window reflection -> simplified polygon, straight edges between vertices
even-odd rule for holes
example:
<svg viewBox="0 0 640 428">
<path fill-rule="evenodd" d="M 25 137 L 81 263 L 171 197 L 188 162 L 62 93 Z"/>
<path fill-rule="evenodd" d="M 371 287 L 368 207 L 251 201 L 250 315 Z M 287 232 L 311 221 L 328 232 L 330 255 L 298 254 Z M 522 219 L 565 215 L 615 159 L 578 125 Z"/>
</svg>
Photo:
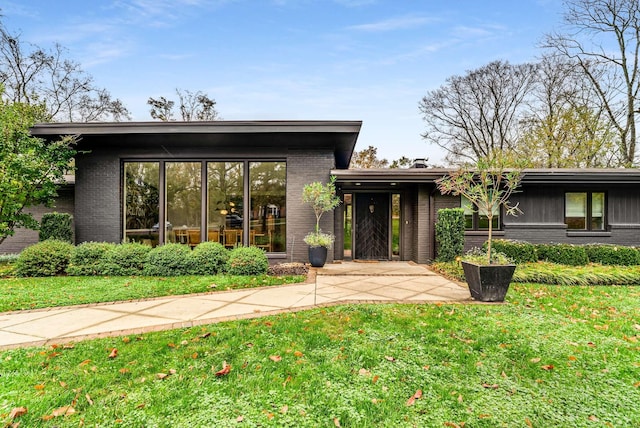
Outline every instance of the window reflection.
<svg viewBox="0 0 640 428">
<path fill-rule="evenodd" d="M 159 239 L 159 162 L 125 162 L 124 167 L 125 230 L 124 235 L 126 242 L 139 242 L 153 246 L 158 245 Z"/>
<path fill-rule="evenodd" d="M 202 204 L 201 181 L 201 162 L 166 162 L 166 236 L 165 241 L 183 243 L 193 247 L 199 243 L 201 239 L 200 229 L 201 225 L 201 208 Z"/>
<path fill-rule="evenodd" d="M 250 162 L 249 174 L 250 188 L 250 212 L 251 216 L 250 229 L 250 245 L 254 245 L 264 249 L 268 252 L 286 252 L 286 162 Z"/>
<path fill-rule="evenodd" d="M 208 221 L 207 240 L 221 243 L 228 248 L 234 248 L 242 243 L 244 225 L 243 212 L 243 162 L 208 162 L 207 166 L 208 214 Z"/>
</svg>

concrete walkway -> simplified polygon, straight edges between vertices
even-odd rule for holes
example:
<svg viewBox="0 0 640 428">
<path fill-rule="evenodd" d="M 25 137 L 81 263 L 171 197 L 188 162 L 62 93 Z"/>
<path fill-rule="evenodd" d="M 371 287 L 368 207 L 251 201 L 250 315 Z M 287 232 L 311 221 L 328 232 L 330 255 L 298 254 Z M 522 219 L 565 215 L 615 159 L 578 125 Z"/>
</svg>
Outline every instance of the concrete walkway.
<svg viewBox="0 0 640 428">
<path fill-rule="evenodd" d="M 308 281 L 302 284 L 181 296 L 174 296 L 135 301 L 98 304 L 7 313 L 0 313 L 0 349 L 56 344 L 93 338 L 141 333 L 178 328 L 185 328 L 222 321 L 254 317 L 345 303 L 367 303 L 390 302 L 413 303 L 470 301 L 469 290 L 436 274 L 424 266 L 405 262 L 388 262 L 368 263 L 346 262 L 311 270 Z"/>
</svg>

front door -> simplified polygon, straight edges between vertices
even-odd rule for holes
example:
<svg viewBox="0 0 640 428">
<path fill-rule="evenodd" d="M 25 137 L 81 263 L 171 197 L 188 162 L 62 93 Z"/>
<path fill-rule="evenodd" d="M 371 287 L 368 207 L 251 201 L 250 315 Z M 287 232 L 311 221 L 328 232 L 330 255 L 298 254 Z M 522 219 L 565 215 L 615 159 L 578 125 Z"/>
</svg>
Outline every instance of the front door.
<svg viewBox="0 0 640 428">
<path fill-rule="evenodd" d="M 355 259 L 372 260 L 386 260 L 390 259 L 389 239 L 389 219 L 390 215 L 389 206 L 390 195 L 386 193 L 358 193 L 354 195 L 355 197 L 355 217 L 354 221 L 355 225 L 354 248 Z"/>
</svg>

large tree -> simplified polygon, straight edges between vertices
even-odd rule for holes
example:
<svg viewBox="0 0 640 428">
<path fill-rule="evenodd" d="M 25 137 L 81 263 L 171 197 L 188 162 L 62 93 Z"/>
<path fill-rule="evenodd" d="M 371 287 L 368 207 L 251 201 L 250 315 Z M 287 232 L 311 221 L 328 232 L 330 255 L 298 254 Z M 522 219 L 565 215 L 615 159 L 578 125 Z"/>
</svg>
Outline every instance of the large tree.
<svg viewBox="0 0 640 428">
<path fill-rule="evenodd" d="M 624 166 L 633 166 L 636 162 L 637 129 L 636 120 L 640 110 L 637 100 L 640 88 L 639 62 L 640 44 L 640 2 L 636 0 L 565 0 L 564 22 L 567 26 L 566 32 L 548 35 L 546 39 L 545 46 L 575 62 L 595 91 L 617 133 L 619 155 Z"/>
<path fill-rule="evenodd" d="M 518 123 L 526 106 L 526 99 L 535 82 L 536 64 L 511 65 L 507 62 L 495 61 L 474 70 L 468 71 L 464 76 L 453 76 L 447 79 L 445 84 L 436 90 L 429 91 L 420 103 L 420 110 L 428 127 L 423 136 L 428 142 L 436 144 L 447 151 L 447 160 L 453 162 L 489 159 L 513 150 L 519 140 L 519 130 Z"/>
<path fill-rule="evenodd" d="M 22 41 L 19 34 L 11 34 L 0 21 L 0 81 L 4 86 L 3 99 L 15 103 L 45 105 L 48 116 L 46 120 L 78 122 L 99 121 L 111 120 L 116 121 L 129 119 L 129 112 L 119 99 L 113 99 L 108 91 L 95 85 L 92 76 L 83 71 L 78 63 L 65 57 L 65 49 L 57 44 L 50 50 Z"/>
<path fill-rule="evenodd" d="M 536 77 L 536 84 L 532 91 L 528 107 L 519 123 L 523 130 L 523 134 L 516 147 L 517 159 L 529 159 L 531 167 L 560 168 L 609 167 L 619 165 L 617 153 L 613 144 L 613 130 L 604 110 L 596 95 L 574 62 L 558 56 L 546 56 L 539 62 Z"/>
<path fill-rule="evenodd" d="M 58 141 L 48 142 L 30 135 L 29 129 L 36 121 L 40 121 L 47 116 L 44 106 L 36 106 L 25 103 L 14 103 L 4 100 L 0 97 L 0 244 L 9 236 L 13 235 L 15 228 L 22 227 L 38 229 L 38 221 L 26 210 L 30 207 L 42 204 L 49 206 L 55 201 L 57 186 L 64 181 L 64 174 L 68 172 L 70 162 L 76 152 L 72 147 L 73 139 L 69 137 Z"/>
<path fill-rule="evenodd" d="M 179 116 L 182 121 L 208 121 L 219 120 L 219 116 L 217 110 L 215 109 L 216 101 L 201 91 L 194 92 L 176 88 L 176 94 L 178 97 L 178 104 Z M 153 119 L 164 121 L 171 121 L 175 120 L 176 114 L 174 110 L 176 102 L 162 96 L 158 98 L 149 97 L 147 104 L 151 106 L 150 114 Z"/>
</svg>

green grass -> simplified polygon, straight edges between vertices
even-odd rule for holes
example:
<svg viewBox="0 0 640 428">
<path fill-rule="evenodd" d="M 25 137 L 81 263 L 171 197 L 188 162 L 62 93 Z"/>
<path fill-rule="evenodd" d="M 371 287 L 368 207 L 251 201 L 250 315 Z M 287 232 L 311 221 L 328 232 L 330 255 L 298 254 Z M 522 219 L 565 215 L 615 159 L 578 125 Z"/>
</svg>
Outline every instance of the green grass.
<svg viewBox="0 0 640 428">
<path fill-rule="evenodd" d="M 0 354 L 2 377 L 0 385 L 0 423 L 21 422 L 21 426 L 64 427 L 90 426 L 155 427 L 217 426 L 320 427 L 459 427 L 545 427 L 640 426 L 640 289 L 635 287 L 592 287 L 526 286 L 516 284 L 511 288 L 506 305 L 349 305 L 188 329 L 79 342 L 74 345 L 10 350 Z M 9 413 L 16 407 L 27 407 L 27 413 L 10 422 Z M 72 406 L 74 415 L 50 417 L 66 406 Z M 227 376 L 215 376 L 225 361 L 232 366 Z M 411 405 L 406 404 L 419 389 L 423 395 Z M 115 347 L 118 356 L 109 357 Z"/>
<path fill-rule="evenodd" d="M 143 277 L 82 277 L 64 276 L 40 278 L 8 278 L 0 279 L 0 312 L 51 307 L 126 300 L 186 294 L 284 284 L 304 281 L 304 276 L 293 276 L 277 277 L 264 275 L 258 276 L 238 276 L 220 275 L 216 276 Z"/>
</svg>

